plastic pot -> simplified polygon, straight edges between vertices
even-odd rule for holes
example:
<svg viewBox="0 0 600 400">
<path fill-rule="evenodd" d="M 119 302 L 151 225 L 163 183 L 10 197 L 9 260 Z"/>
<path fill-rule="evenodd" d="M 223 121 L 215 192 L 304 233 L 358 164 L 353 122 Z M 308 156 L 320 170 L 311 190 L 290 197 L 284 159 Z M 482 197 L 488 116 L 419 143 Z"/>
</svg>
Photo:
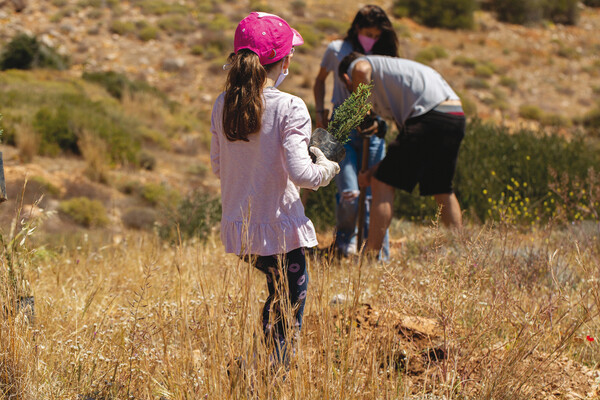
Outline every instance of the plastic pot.
<svg viewBox="0 0 600 400">
<path fill-rule="evenodd" d="M 313 131 L 310 141 L 309 147 L 313 146 L 319 148 L 324 154 L 327 159 L 338 163 L 344 159 L 346 152 L 344 146 L 339 142 L 326 130 L 322 128 L 318 128 Z M 316 157 L 309 151 L 309 152 L 314 163 Z"/>
</svg>

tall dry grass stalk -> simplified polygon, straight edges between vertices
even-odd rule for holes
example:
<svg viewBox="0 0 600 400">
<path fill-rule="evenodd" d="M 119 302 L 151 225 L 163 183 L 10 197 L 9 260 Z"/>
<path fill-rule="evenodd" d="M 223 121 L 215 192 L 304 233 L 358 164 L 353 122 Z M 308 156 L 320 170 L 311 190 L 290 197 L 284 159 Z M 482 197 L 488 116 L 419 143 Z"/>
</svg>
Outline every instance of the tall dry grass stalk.
<svg viewBox="0 0 600 400">
<path fill-rule="evenodd" d="M 373 264 L 311 256 L 309 289 L 303 325 L 296 353 L 287 369 L 274 363 L 263 339 L 260 311 L 267 294 L 264 275 L 236 257 L 224 253 L 217 237 L 211 237 L 206 244 L 187 242 L 171 247 L 150 234 L 135 233 L 118 242 L 96 243 L 86 236 L 79 237 L 78 246 L 33 250 L 32 263 L 24 267 L 37 304 L 34 324 L 25 322 L 21 313 L 3 314 L 1 327 L 2 365 L 0 391 L 3 395 L 18 394 L 18 398 L 70 399 L 80 397 L 90 399 L 229 399 L 248 398 L 271 399 L 541 399 L 567 388 L 565 374 L 591 373 L 587 391 L 593 393 L 594 371 L 600 359 L 598 347 L 584 338 L 599 335 L 600 279 L 600 247 L 597 234 L 581 224 L 565 229 L 551 228 L 524 233 L 506 226 L 471 226 L 459 237 L 435 228 L 405 224 L 396 226 L 392 236 L 407 236 L 402 247 L 393 250 L 391 263 Z M 5 253 L 1 268 L 7 268 Z"/>
<path fill-rule="evenodd" d="M 35 156 L 39 153 L 40 141 L 41 140 L 38 134 L 36 134 L 30 126 L 25 124 L 18 124 L 15 128 L 16 135 L 15 136 L 16 146 L 19 152 L 19 156 L 23 162 L 31 162 Z"/>
<path fill-rule="evenodd" d="M 108 172 L 109 168 L 108 163 L 109 158 L 108 151 L 108 146 L 106 142 L 96 135 L 86 130 L 83 130 L 78 139 L 78 146 L 81 152 L 82 156 L 86 163 L 85 175 L 92 181 L 97 182 L 106 183 L 108 178 Z"/>
</svg>

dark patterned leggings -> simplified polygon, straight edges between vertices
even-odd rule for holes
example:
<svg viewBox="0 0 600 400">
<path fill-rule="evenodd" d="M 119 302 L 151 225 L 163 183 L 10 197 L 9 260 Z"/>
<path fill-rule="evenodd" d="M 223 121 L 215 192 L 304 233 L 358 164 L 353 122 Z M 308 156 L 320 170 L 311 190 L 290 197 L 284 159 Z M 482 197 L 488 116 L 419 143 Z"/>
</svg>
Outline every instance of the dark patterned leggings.
<svg viewBox="0 0 600 400">
<path fill-rule="evenodd" d="M 268 343 L 274 343 L 276 354 L 280 361 L 288 359 L 285 348 L 286 340 L 286 326 L 285 313 L 281 312 L 282 306 L 281 301 L 286 293 L 293 315 L 294 320 L 289 322 L 295 332 L 300 332 L 308 285 L 308 273 L 304 248 L 299 248 L 282 255 L 262 256 L 257 257 L 254 266 L 266 275 L 269 295 L 265 303 L 262 314 L 263 329 Z M 281 271 L 285 272 L 285 279 L 282 279 Z M 287 280 L 287 294 L 285 284 Z"/>
</svg>

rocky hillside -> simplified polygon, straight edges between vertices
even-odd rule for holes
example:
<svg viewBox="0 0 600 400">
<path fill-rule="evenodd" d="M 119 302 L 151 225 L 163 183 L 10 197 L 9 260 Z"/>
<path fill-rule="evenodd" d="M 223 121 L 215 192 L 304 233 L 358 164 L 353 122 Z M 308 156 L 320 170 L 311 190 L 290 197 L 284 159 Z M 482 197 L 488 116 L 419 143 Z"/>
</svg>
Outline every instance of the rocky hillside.
<svg viewBox="0 0 600 400">
<path fill-rule="evenodd" d="M 225 48 L 218 54 L 200 54 L 219 34 L 225 47 L 236 24 L 252 6 L 245 2 L 173 1 L 132 1 L 80 0 L 28 1 L 22 12 L 16 12 L 10 1 L 5 0 L 0 7 L 0 42 L 6 42 L 18 32 L 34 33 L 45 43 L 70 56 L 72 64 L 71 72 L 76 75 L 92 70 L 113 70 L 143 79 L 165 91 L 173 98 L 198 110 L 209 110 L 216 93 L 221 89 L 224 74 L 215 67 L 231 49 Z M 498 23 L 490 13 L 478 12 L 474 31 L 452 31 L 425 28 L 408 19 L 394 20 L 401 38 L 401 50 L 404 57 L 428 60 L 466 99 L 475 105 L 477 116 L 515 122 L 522 105 L 536 106 L 546 113 L 571 119 L 582 115 L 594 107 L 600 87 L 600 10 L 582 7 L 580 20 L 577 26 L 548 25 L 540 27 L 527 27 Z M 294 69 L 295 77 L 286 81 L 284 88 L 302 96 L 308 103 L 312 103 L 311 86 L 325 45 L 346 28 L 355 10 L 349 10 L 342 1 L 307 1 L 304 7 L 298 10 L 287 4 L 259 4 L 287 18 L 295 26 L 313 28 L 311 36 L 317 36 L 318 42 L 296 57 L 298 68 Z M 134 30 L 118 29 L 117 22 L 123 26 L 141 24 L 159 27 L 151 40 L 141 40 Z M 149 3 L 178 5 L 192 11 L 187 19 L 170 17 L 162 13 L 181 11 L 152 9 Z M 381 5 L 389 10 L 392 3 L 377 1 Z M 427 56 L 433 46 L 435 55 Z M 328 19 L 331 25 L 322 27 Z M 438 47 L 444 50 L 440 56 Z"/>
<path fill-rule="evenodd" d="M 233 32 L 238 21 L 252 9 L 268 10 L 283 16 L 305 36 L 306 44 L 296 54 L 290 75 L 281 88 L 301 96 L 310 107 L 313 103 L 312 86 L 327 42 L 344 34 L 356 10 L 342 1 L 309 0 L 283 4 L 274 1 L 148 0 L 117 1 L 113 0 L 0 0 L 0 45 L 5 44 L 20 31 L 31 35 L 70 58 L 70 68 L 66 74 L 80 78 L 83 72 L 115 71 L 155 86 L 195 115 L 201 122 L 198 131 L 170 139 L 173 145 L 168 150 L 154 149 L 157 165 L 153 172 L 125 172 L 137 180 L 167 182 L 181 192 L 200 186 L 216 189 L 218 185 L 209 173 L 193 176 L 183 173 L 193 162 L 208 165 L 206 146 L 197 152 L 186 151 L 197 137 L 207 137 L 212 103 L 222 88 L 225 76 L 221 67 L 231 48 Z M 401 41 L 401 55 L 428 63 L 440 72 L 460 94 L 470 115 L 515 127 L 557 126 L 566 134 L 574 128 L 573 121 L 598 107 L 600 86 L 600 9 L 582 7 L 578 26 L 547 25 L 528 27 L 498 23 L 492 14 L 480 11 L 476 13 L 476 28 L 471 31 L 453 31 L 426 28 L 409 19 L 393 19 Z M 61 187 L 74 187 L 73 180 L 83 168 L 80 159 L 59 160 L 36 157 L 32 163 L 24 164 L 15 154 L 15 148 L 3 146 L 7 181 L 20 184 L 26 174 L 35 171 Z M 387 10 L 391 10 L 391 1 L 373 1 Z M 102 195 L 103 199 L 120 198 L 116 192 Z M 118 207 L 113 207 L 115 222 L 121 217 Z M 18 190 L 12 188 L 13 198 Z"/>
</svg>

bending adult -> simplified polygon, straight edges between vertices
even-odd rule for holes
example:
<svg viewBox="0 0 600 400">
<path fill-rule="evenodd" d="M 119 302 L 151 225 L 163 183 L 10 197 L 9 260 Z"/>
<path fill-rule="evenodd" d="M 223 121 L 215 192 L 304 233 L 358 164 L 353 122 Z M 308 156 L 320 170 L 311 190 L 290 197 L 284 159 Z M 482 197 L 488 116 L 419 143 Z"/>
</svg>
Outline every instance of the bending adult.
<svg viewBox="0 0 600 400">
<path fill-rule="evenodd" d="M 359 176 L 360 186 L 371 186 L 373 194 L 371 222 L 366 249 L 374 251 L 381 249 L 383 239 L 392 219 L 394 187 L 411 193 L 418 183 L 421 196 L 433 195 L 441 210 L 441 220 L 447 227 L 462 228 L 462 216 L 460 206 L 454 193 L 452 184 L 460 145 L 465 133 L 465 117 L 459 97 L 439 73 L 432 68 L 414 61 L 394 57 L 364 56 L 355 52 L 344 58 L 340 64 L 338 73 L 349 90 L 353 90 L 361 83 L 373 83 L 372 104 L 374 111 L 385 118 L 393 118 L 398 127 L 399 135 L 389 146 L 385 158 Z"/>
<path fill-rule="evenodd" d="M 316 110 L 316 126 L 326 128 L 330 117 L 329 112 L 325 105 L 326 80 L 330 73 L 334 74 L 332 99 L 333 111 L 351 94 L 339 79 L 338 68 L 340 61 L 354 50 L 363 54 L 372 54 L 398 56 L 398 39 L 391 23 L 384 10 L 375 5 L 366 5 L 358 11 L 344 39 L 332 41 L 328 46 L 322 59 L 320 69 L 313 86 Z M 337 188 L 336 201 L 336 228 L 335 247 L 339 254 L 346 256 L 356 251 L 357 233 L 356 225 L 359 206 L 358 201 L 360 190 L 358 183 L 358 173 L 361 169 L 364 138 L 355 129 L 350 135 L 350 141 L 345 145 L 346 157 L 340 164 L 341 173 L 335 179 Z M 383 138 L 386 132 L 385 121 L 379 119 L 376 134 L 369 137 L 368 160 L 369 167 L 382 160 L 385 153 L 385 142 Z M 369 218 L 367 204 L 366 209 L 364 230 L 366 238 L 368 232 Z M 389 252 L 386 238 L 383 252 L 386 259 Z M 370 202 L 370 189 L 367 189 L 366 202 Z"/>
</svg>

